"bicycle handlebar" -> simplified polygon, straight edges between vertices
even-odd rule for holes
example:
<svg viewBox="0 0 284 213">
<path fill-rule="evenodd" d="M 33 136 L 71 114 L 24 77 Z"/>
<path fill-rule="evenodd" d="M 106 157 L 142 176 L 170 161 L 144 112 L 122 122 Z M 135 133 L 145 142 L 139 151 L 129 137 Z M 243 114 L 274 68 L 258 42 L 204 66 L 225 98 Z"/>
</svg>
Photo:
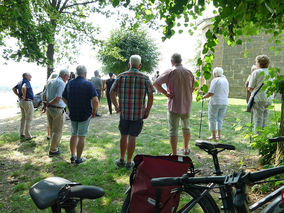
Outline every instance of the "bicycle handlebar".
<svg viewBox="0 0 284 213">
<path fill-rule="evenodd" d="M 275 175 L 279 174 L 284 173 L 284 166 L 280 166 L 278 167 L 272 168 L 256 172 L 250 173 L 248 173 L 248 175 L 247 179 L 252 182 L 254 182 L 262 180 Z"/>
<path fill-rule="evenodd" d="M 188 177 L 185 175 L 181 177 L 173 177 L 153 178 L 151 181 L 152 185 L 155 186 L 169 186 L 178 185 L 197 184 L 207 184 L 209 183 L 224 184 L 224 180 L 226 179 L 226 176 L 214 176 L 194 177 Z M 249 182 L 254 182 L 265 179 L 272 176 L 279 174 L 284 173 L 284 166 L 279 166 L 281 167 L 277 167 L 260 171 L 259 172 L 245 173 L 242 176 L 240 180 L 242 181 Z"/>
</svg>

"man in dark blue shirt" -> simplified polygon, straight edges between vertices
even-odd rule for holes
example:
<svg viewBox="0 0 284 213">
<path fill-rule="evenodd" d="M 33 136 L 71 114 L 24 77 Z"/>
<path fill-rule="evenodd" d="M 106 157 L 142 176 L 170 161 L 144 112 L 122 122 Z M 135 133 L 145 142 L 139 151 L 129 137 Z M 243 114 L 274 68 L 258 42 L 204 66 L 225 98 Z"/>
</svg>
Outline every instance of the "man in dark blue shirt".
<svg viewBox="0 0 284 213">
<path fill-rule="evenodd" d="M 30 82 L 32 77 L 29 73 L 25 73 L 22 75 L 23 79 L 13 88 L 13 92 L 18 96 L 19 100 L 19 104 L 21 111 L 21 116 L 20 135 L 21 139 L 23 139 L 30 140 L 34 138 L 31 134 L 31 128 L 34 110 L 32 101 L 34 97 L 33 91 Z"/>
<path fill-rule="evenodd" d="M 99 102 L 97 97 L 97 93 L 93 83 L 86 80 L 87 71 L 85 66 L 79 65 L 76 69 L 76 73 L 78 77 L 71 81 L 69 81 L 65 88 L 62 96 L 64 101 L 67 105 L 70 112 L 71 127 L 72 135 L 70 140 L 71 158 L 71 163 L 82 164 L 86 159 L 81 157 L 84 147 L 84 142 L 87 135 L 90 121 L 91 118 L 94 118 Z M 77 151 L 77 157 L 75 154 Z"/>
</svg>

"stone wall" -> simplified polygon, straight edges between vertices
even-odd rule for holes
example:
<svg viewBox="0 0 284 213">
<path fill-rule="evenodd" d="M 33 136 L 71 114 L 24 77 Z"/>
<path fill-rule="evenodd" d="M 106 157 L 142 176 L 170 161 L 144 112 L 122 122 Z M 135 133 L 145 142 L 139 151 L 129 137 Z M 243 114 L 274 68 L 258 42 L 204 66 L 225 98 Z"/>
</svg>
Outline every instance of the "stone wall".
<svg viewBox="0 0 284 213">
<path fill-rule="evenodd" d="M 268 55 L 271 61 L 270 67 L 277 67 L 281 69 L 281 74 L 284 74 L 284 49 L 276 55 L 269 49 L 273 45 L 268 42 L 270 36 L 262 34 L 261 35 L 252 37 L 250 42 L 245 41 L 242 45 L 237 45 L 233 47 L 229 46 L 221 38 L 219 43 L 215 50 L 215 58 L 213 63 L 213 67 L 220 66 L 224 69 L 224 73 L 228 80 L 230 85 L 230 97 L 234 97 L 245 98 L 246 94 L 246 90 L 244 85 L 247 78 L 250 72 L 251 66 L 255 63 L 255 59 L 257 55 L 263 54 Z M 249 53 L 247 58 L 244 57 L 245 49 Z"/>
</svg>

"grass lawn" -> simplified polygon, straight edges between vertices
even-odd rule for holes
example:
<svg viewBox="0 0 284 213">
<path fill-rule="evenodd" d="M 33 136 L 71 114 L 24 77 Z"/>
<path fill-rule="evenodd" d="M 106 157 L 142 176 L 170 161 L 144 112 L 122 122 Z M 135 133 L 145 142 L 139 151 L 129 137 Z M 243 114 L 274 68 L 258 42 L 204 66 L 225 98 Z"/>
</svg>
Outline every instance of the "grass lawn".
<svg viewBox="0 0 284 213">
<path fill-rule="evenodd" d="M 87 200 L 83 202 L 84 212 L 110 212 L 108 213 L 120 212 L 124 197 L 124 193 L 129 185 L 129 175 L 131 171 L 120 169 L 115 166 L 114 161 L 119 158 L 119 130 L 117 129 L 119 117 L 117 114 L 110 116 L 107 111 L 106 99 L 102 99 L 99 111 L 102 117 L 93 119 L 88 136 L 86 140 L 85 149 L 83 155 L 87 158 L 86 162 L 78 166 L 74 166 L 70 164 L 70 153 L 69 149 L 70 125 L 68 120 L 60 146 L 65 153 L 59 158 L 51 158 L 47 157 L 49 145 L 47 140 L 45 140 L 46 135 L 44 118 L 42 122 L 37 122 L 37 130 L 32 133 L 38 137 L 31 142 L 20 142 L 18 136 L 16 122 L 13 128 L 0 136 L 0 212 L 40 212 L 33 203 L 28 192 L 30 186 L 44 178 L 52 176 L 59 176 L 83 184 L 101 186 L 105 191 L 105 196 L 95 201 L 89 201 Z M 244 140 L 242 134 L 235 131 L 234 126 L 237 122 L 244 124 L 250 121 L 250 114 L 245 112 L 246 105 L 244 99 L 230 99 L 227 113 L 224 119 L 224 125 L 222 142 L 237 146 L 235 151 L 227 151 L 220 154 L 221 169 L 228 173 L 244 164 L 252 170 L 260 168 L 258 164 L 258 156 L 257 151 L 251 149 L 248 140 Z M 167 119 L 167 100 L 162 96 L 155 96 L 154 104 L 150 116 L 144 123 L 143 131 L 137 139 L 135 155 L 139 153 L 154 155 L 160 155 L 169 154 L 171 150 L 168 138 Z M 191 125 L 192 138 L 190 142 L 191 150 L 190 156 L 193 160 L 195 167 L 201 170 L 201 175 L 207 175 L 212 174 L 213 164 L 209 156 L 198 148 L 194 146 L 194 142 L 198 137 L 200 121 L 201 103 L 193 103 L 190 125 Z M 201 138 L 206 139 L 209 135 L 207 113 L 207 102 L 204 102 L 204 112 Z M 180 135 L 179 149 L 183 148 L 182 138 Z M 39 112 L 34 117 L 40 117 Z M 278 104 L 276 110 L 281 109 Z M 41 212 L 50 212 L 48 209 Z"/>
</svg>

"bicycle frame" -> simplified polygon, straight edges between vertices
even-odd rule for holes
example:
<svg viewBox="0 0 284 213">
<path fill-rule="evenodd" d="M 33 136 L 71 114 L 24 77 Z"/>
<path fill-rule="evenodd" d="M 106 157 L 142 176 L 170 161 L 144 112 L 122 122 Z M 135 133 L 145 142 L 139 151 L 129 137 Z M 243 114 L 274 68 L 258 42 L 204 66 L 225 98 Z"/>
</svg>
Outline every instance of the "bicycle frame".
<svg viewBox="0 0 284 213">
<path fill-rule="evenodd" d="M 221 199 L 224 206 L 220 208 L 226 213 L 249 213 L 254 211 L 258 209 L 267 203 L 271 201 L 280 196 L 281 192 L 284 188 L 283 186 L 276 190 L 271 193 L 257 202 L 250 206 L 248 205 L 247 198 L 246 184 L 242 183 L 238 185 L 233 184 L 234 180 L 237 184 L 237 180 L 241 176 L 237 177 L 229 177 L 228 184 L 216 184 L 212 183 L 206 186 L 195 184 L 185 185 L 189 188 L 193 187 L 205 190 L 200 194 L 200 196 L 192 200 L 182 207 L 177 213 L 187 213 L 204 197 L 214 188 L 218 187 L 220 191 Z M 220 177 L 222 174 L 219 163 L 217 154 L 224 150 L 218 151 L 216 149 L 211 151 L 207 153 L 212 154 L 215 170 L 215 174 Z M 235 187 L 235 195 L 233 195 L 233 187 Z M 182 191 L 182 187 L 180 190 Z M 229 179 L 232 178 L 232 180 Z M 230 183 L 231 180 L 231 185 Z"/>
</svg>

